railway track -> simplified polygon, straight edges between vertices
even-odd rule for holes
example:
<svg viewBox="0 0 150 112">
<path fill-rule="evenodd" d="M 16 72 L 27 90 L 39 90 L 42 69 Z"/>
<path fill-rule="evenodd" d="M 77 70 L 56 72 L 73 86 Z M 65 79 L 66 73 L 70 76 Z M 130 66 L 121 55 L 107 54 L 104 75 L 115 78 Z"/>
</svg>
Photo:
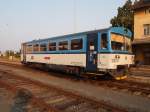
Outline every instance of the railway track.
<svg viewBox="0 0 150 112">
<path fill-rule="evenodd" d="M 111 80 L 109 81 L 104 81 L 94 82 L 97 83 L 99 85 L 110 88 L 117 90 L 125 91 L 126 92 L 130 92 L 132 94 L 139 95 L 150 98 L 150 85 L 148 84 L 134 82 L 126 80 L 121 81 Z"/>
<path fill-rule="evenodd" d="M 139 95 L 150 98 L 150 84 L 143 83 L 130 81 L 126 80 L 116 81 L 118 80 L 106 80 L 101 77 L 97 76 L 99 77 L 79 77 L 81 78 L 73 76 L 63 75 L 59 73 L 57 74 L 58 73 L 53 73 L 54 76 L 56 76 L 67 79 L 74 81 L 82 81 L 86 83 L 94 85 L 103 87 L 107 87 L 115 90 L 120 91 L 128 92 L 135 95 Z M 14 67 L 18 67 L 22 69 L 22 68 L 25 69 L 30 69 L 27 67 L 21 66 L 17 64 L 4 63 L 2 64 L 7 65 L 11 66 L 10 65 Z"/>
<path fill-rule="evenodd" d="M 0 80 L 0 86 L 7 88 L 7 89 L 12 91 L 15 93 L 19 94 L 19 96 L 24 97 L 24 101 L 26 99 L 28 99 L 29 104 L 24 105 L 24 109 L 25 107 L 27 111 L 38 112 L 111 112 L 126 112 L 126 110 L 119 107 L 115 107 L 110 104 L 107 103 L 102 101 L 103 102 L 96 101 L 92 99 L 90 99 L 80 95 L 68 92 L 65 91 L 59 88 L 52 87 L 30 79 L 21 77 L 14 74 L 10 72 L 1 70 L 0 73 L 2 74 Z"/>
</svg>

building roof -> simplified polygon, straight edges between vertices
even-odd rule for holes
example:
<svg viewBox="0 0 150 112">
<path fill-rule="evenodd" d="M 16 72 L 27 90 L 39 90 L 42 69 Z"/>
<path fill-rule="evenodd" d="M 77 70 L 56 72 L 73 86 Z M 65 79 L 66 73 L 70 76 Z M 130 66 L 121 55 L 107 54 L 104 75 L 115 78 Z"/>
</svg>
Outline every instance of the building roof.
<svg viewBox="0 0 150 112">
<path fill-rule="evenodd" d="M 140 39 L 135 39 L 132 44 L 134 45 L 141 44 L 150 44 L 150 37 L 146 37 L 148 38 Z"/>
<path fill-rule="evenodd" d="M 136 1 L 133 7 L 134 10 L 138 10 L 144 8 L 150 7 L 150 0 L 141 0 L 137 2 Z"/>
</svg>

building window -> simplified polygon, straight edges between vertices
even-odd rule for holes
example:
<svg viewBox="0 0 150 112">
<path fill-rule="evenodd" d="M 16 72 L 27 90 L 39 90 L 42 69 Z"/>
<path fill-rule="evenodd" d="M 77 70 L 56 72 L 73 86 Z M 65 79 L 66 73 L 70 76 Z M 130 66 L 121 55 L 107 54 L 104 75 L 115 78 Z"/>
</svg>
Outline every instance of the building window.
<svg viewBox="0 0 150 112">
<path fill-rule="evenodd" d="M 144 27 L 144 34 L 145 36 L 150 35 L 150 24 L 145 24 Z"/>
<path fill-rule="evenodd" d="M 53 43 L 49 43 L 49 51 L 56 51 L 56 42 L 51 42 Z"/>
<path fill-rule="evenodd" d="M 68 50 L 68 41 L 61 41 L 63 42 L 59 42 L 59 50 Z"/>
<path fill-rule="evenodd" d="M 81 39 L 73 39 L 75 40 L 71 40 L 71 50 L 81 50 L 83 47 L 83 40 Z"/>
<path fill-rule="evenodd" d="M 150 7 L 149 9 L 145 9 L 145 14 L 150 14 Z"/>
<path fill-rule="evenodd" d="M 36 51 L 34 52 L 39 51 L 39 44 L 35 44 L 34 46 L 33 44 L 33 51 Z"/>
<path fill-rule="evenodd" d="M 47 44 L 43 43 L 45 44 L 40 44 L 40 51 L 47 51 Z"/>
<path fill-rule="evenodd" d="M 101 49 L 108 49 L 107 46 L 108 43 L 107 38 L 107 34 L 105 33 L 104 32 L 101 36 Z"/>
</svg>

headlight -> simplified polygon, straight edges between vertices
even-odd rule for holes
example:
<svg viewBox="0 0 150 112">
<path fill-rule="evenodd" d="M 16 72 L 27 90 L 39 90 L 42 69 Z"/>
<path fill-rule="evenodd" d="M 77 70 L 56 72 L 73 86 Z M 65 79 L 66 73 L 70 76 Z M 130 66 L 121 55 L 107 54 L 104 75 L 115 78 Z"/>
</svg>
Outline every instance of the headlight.
<svg viewBox="0 0 150 112">
<path fill-rule="evenodd" d="M 116 60 L 117 59 L 120 59 L 120 55 L 115 55 Z"/>
</svg>

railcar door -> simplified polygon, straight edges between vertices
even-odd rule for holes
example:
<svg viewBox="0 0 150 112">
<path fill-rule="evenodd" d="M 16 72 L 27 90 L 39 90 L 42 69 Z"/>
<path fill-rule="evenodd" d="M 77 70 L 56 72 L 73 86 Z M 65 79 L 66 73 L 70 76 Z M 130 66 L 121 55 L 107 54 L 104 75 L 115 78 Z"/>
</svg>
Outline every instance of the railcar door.
<svg viewBox="0 0 150 112">
<path fill-rule="evenodd" d="M 94 34 L 88 34 L 87 37 L 87 60 L 86 61 L 87 71 L 89 71 L 93 72 L 97 70 L 97 58 L 98 44 L 98 34 L 96 33 L 92 33 Z"/>
</svg>

